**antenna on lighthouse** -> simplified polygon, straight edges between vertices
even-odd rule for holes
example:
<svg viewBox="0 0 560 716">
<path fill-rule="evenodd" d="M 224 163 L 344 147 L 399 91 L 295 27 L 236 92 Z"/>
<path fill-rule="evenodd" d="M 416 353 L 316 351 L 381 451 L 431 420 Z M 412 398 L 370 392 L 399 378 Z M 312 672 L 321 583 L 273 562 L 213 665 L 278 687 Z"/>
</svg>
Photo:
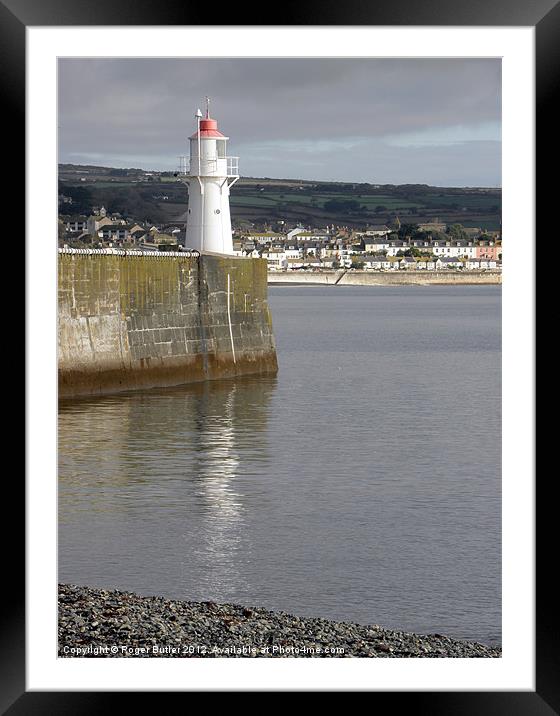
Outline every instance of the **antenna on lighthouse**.
<svg viewBox="0 0 560 716">
<path fill-rule="evenodd" d="M 209 112 L 210 98 L 207 96 L 205 97 L 206 101 L 206 118 L 209 118 Z"/>
<path fill-rule="evenodd" d="M 197 129 L 198 151 L 198 172 L 200 176 L 201 170 L 201 158 L 200 135 L 200 123 L 202 116 L 202 112 L 199 107 L 195 115 L 197 122 Z"/>
</svg>

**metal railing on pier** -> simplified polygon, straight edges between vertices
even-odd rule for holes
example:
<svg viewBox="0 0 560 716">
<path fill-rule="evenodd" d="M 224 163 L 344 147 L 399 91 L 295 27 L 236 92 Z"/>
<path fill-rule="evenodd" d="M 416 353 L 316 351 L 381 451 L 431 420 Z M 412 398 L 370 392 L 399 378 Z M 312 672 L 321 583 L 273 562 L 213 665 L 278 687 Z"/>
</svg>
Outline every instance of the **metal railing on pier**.
<svg viewBox="0 0 560 716">
<path fill-rule="evenodd" d="M 150 251 L 132 250 L 109 248 L 102 249 L 84 248 L 85 249 L 66 247 L 57 249 L 59 254 L 101 255 L 113 255 L 131 257 L 166 258 L 172 257 L 197 258 L 201 255 L 198 250 L 187 249 L 183 251 Z"/>
</svg>

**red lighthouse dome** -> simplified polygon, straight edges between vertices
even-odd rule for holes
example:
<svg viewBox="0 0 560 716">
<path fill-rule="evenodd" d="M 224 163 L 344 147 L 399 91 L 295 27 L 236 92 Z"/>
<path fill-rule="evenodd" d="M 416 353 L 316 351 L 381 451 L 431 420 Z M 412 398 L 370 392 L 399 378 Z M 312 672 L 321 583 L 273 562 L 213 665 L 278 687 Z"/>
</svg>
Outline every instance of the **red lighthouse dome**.
<svg viewBox="0 0 560 716">
<path fill-rule="evenodd" d="M 200 120 L 200 138 L 224 138 L 224 136 L 217 128 L 217 120 L 208 117 Z M 198 139 L 198 132 L 195 132 L 189 139 Z"/>
</svg>

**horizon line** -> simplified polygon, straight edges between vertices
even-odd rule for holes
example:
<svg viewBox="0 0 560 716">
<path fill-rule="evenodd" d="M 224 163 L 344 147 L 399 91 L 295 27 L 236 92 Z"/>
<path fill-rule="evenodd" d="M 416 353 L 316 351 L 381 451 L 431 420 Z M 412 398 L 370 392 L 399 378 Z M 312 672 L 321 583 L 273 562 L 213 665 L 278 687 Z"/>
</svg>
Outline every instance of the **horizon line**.
<svg viewBox="0 0 560 716">
<path fill-rule="evenodd" d="M 430 184 L 422 182 L 410 182 L 396 183 L 377 181 L 368 181 L 320 179 L 307 179 L 284 177 L 256 177 L 247 175 L 239 177 L 241 179 L 295 182 L 342 184 L 364 184 L 372 186 L 423 186 L 436 188 L 457 189 L 469 189 L 502 190 L 501 184 L 493 185 L 448 185 Z M 102 164 L 82 164 L 58 161 L 57 166 L 63 165 L 81 167 L 92 167 L 106 169 L 137 170 L 147 172 L 153 171 L 160 172 L 172 173 L 176 170 L 170 169 L 161 169 L 137 167 L 118 167 Z"/>
</svg>

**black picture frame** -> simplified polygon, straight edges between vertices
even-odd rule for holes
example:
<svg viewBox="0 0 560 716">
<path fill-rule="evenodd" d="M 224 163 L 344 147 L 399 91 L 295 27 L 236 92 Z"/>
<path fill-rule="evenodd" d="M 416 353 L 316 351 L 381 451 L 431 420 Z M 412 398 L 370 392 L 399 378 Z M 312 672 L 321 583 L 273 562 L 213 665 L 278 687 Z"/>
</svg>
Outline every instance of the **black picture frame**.
<svg viewBox="0 0 560 716">
<path fill-rule="evenodd" d="M 536 214 L 556 205 L 552 193 L 556 189 L 554 181 L 546 182 L 543 175 L 557 142 L 556 90 L 560 79 L 560 4 L 555 0 L 503 0 L 463 2 L 459 0 L 378 0 L 373 4 L 350 0 L 337 4 L 309 0 L 305 3 L 286 0 L 278 10 L 276 22 L 255 16 L 252 5 L 232 4 L 220 6 L 221 26 L 278 25 L 469 26 L 534 26 L 536 38 L 537 167 L 541 170 Z M 27 26 L 140 25 L 211 25 L 203 3 L 140 0 L 0 0 L 0 66 L 4 103 L 4 137 L 10 137 L 10 143 L 25 148 L 25 32 Z M 559 646 L 555 620 L 556 592 L 547 574 L 554 573 L 554 559 L 548 561 L 544 546 L 555 544 L 554 519 L 546 511 L 554 508 L 551 480 L 538 486 L 537 543 L 542 548 L 537 561 L 536 668 L 536 691 L 529 692 L 375 692 L 376 706 L 389 696 L 400 708 L 413 709 L 415 714 L 478 714 L 539 715 L 560 714 L 560 673 Z M 5 484 L 5 506 L 16 520 L 2 520 L 5 563 L 4 608 L 1 613 L 1 673 L 0 710 L 11 716 L 27 714 L 91 714 L 118 709 L 130 693 L 78 692 L 27 692 L 25 682 L 25 517 L 24 482 Z M 144 706 L 161 709 L 160 693 L 141 693 Z M 19 216 L 25 216 L 23 180 L 9 200 L 20 205 Z M 18 168 L 23 172 L 25 154 L 21 151 L 10 168 L 10 174 Z"/>
</svg>

